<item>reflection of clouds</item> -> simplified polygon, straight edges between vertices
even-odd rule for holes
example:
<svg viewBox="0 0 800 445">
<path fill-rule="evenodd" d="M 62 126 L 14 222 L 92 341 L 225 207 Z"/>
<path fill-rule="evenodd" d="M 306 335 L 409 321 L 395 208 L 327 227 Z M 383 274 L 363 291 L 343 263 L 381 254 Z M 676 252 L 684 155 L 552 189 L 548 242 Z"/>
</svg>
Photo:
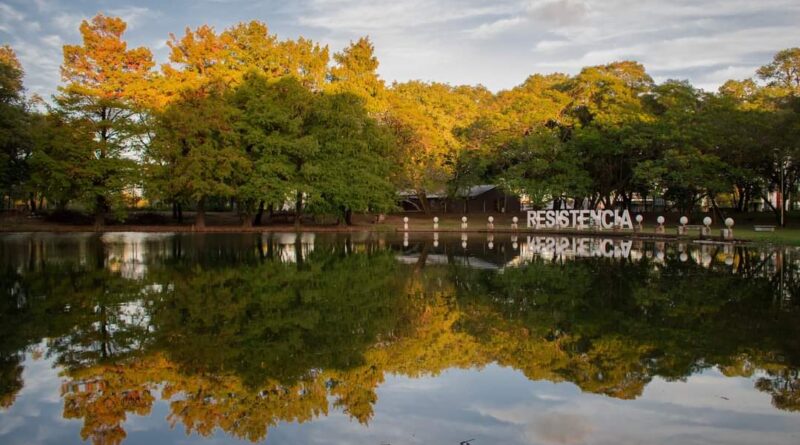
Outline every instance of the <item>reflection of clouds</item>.
<svg viewBox="0 0 800 445">
<path fill-rule="evenodd" d="M 546 414 L 536 419 L 527 425 L 525 434 L 530 440 L 539 439 L 535 443 L 539 441 L 549 444 L 567 445 L 584 443 L 592 431 L 592 427 L 589 419 L 581 415 L 554 412 Z"/>
<path fill-rule="evenodd" d="M 461 387 L 459 397 L 468 400 L 483 400 L 473 410 L 497 423 L 483 443 L 576 444 L 674 444 L 697 443 L 740 444 L 781 444 L 795 443 L 800 430 L 794 413 L 774 410 L 769 395 L 752 390 L 754 378 L 727 377 L 714 369 L 707 370 L 681 381 L 668 381 L 656 377 L 637 400 L 624 400 L 582 392 L 570 383 L 551 383 L 542 381 L 514 382 L 514 389 L 494 390 L 499 396 L 489 401 L 476 388 L 482 385 L 498 385 L 497 379 L 504 377 L 490 366 L 493 382 L 478 375 L 472 385 Z M 500 430 L 506 434 L 509 430 L 517 432 L 514 440 L 500 440 Z"/>
<path fill-rule="evenodd" d="M 508 407 L 476 407 L 475 409 L 483 415 L 500 421 L 504 423 L 516 425 L 521 428 L 522 435 L 529 444 L 549 444 L 568 445 L 585 443 L 593 429 L 591 420 L 587 415 L 559 411 L 551 412 L 546 411 L 552 404 L 547 400 L 552 398 L 558 401 L 567 401 L 562 396 L 537 395 L 533 400 Z"/>
<path fill-rule="evenodd" d="M 303 424 L 283 422 L 270 430 L 267 443 L 276 445 L 292 443 L 315 444 L 454 444 L 476 437 L 474 444 L 544 445 L 587 444 L 662 444 L 709 443 L 732 444 L 794 444 L 800 431 L 796 413 L 776 411 L 771 405 L 769 396 L 753 391 L 753 378 L 727 377 L 712 369 L 679 381 L 669 382 L 656 377 L 638 400 L 623 400 L 582 392 L 573 384 L 529 380 L 519 371 L 496 365 L 489 365 L 480 369 L 449 369 L 438 374 L 413 377 L 387 373 L 385 381 L 379 388 L 374 417 L 367 426 L 354 422 L 339 408 L 332 408 L 329 414 Z M 14 406 L 0 416 L 0 444 L 47 444 L 78 443 L 80 421 L 61 419 L 62 405 L 58 395 L 59 373 L 50 359 L 35 361 L 27 359 L 24 364 L 26 385 Z M 181 428 L 171 429 L 167 421 L 168 403 L 157 401 L 148 417 L 130 416 L 124 426 L 129 435 L 125 443 L 140 443 L 149 440 L 159 443 L 243 443 L 223 434 L 208 438 L 184 437 Z"/>
<path fill-rule="evenodd" d="M 58 444 L 75 443 L 79 437 L 80 422 L 75 420 L 65 420 L 62 415 L 62 400 L 60 396 L 61 380 L 59 376 L 60 369 L 55 367 L 53 358 L 32 359 L 31 354 L 27 354 L 22 364 L 24 385 L 18 395 L 14 404 L 7 410 L 0 413 L 0 443 L 5 445 L 28 444 Z"/>
</svg>

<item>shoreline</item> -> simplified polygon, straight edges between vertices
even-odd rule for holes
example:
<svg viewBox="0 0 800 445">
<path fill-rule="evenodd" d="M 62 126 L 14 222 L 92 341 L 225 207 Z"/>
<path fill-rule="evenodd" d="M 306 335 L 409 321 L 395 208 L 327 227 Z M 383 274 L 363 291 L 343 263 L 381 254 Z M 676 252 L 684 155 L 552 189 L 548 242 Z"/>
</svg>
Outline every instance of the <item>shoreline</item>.
<svg viewBox="0 0 800 445">
<path fill-rule="evenodd" d="M 696 235 L 682 236 L 675 234 L 657 234 L 650 232 L 616 231 L 612 230 L 562 230 L 521 228 L 517 229 L 503 228 L 488 229 L 484 228 L 475 228 L 469 229 L 451 228 L 431 229 L 413 228 L 405 229 L 390 225 L 318 226 L 304 226 L 296 227 L 292 225 L 261 226 L 249 227 L 225 226 L 208 226 L 202 229 L 184 225 L 110 225 L 97 229 L 91 226 L 81 225 L 62 225 L 56 224 L 40 225 L 34 224 L 28 227 L 17 225 L 0 226 L 0 234 L 43 233 L 57 233 L 61 234 L 76 233 L 119 233 L 132 232 L 147 233 L 232 234 L 243 233 L 375 233 L 408 234 L 444 234 L 448 236 L 456 234 L 508 235 L 531 236 L 556 236 L 602 238 L 623 238 L 637 240 L 660 242 L 688 242 L 736 244 L 750 244 L 754 241 L 739 238 L 729 241 L 723 240 L 718 236 L 703 239 Z"/>
</svg>

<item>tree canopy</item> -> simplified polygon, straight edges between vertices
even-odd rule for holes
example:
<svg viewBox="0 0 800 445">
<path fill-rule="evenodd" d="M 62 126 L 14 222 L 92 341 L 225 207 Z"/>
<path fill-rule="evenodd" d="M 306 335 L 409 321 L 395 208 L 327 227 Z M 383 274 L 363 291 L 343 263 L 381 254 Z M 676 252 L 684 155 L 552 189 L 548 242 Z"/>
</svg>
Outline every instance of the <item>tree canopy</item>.
<svg viewBox="0 0 800 445">
<path fill-rule="evenodd" d="M 481 86 L 457 86 L 417 80 L 387 84 L 378 73 L 380 65 L 373 42 L 365 36 L 330 56 L 328 47 L 305 38 L 281 39 L 259 20 L 237 24 L 220 31 L 205 24 L 168 37 L 169 61 L 157 68 L 149 49 L 127 47 L 124 20 L 100 14 L 80 24 L 81 43 L 65 45 L 61 88 L 50 104 L 32 106 L 22 87 L 23 71 L 10 46 L 0 47 L 0 110 L 1 180 L 6 208 L 25 204 L 30 210 L 78 208 L 93 213 L 99 226 L 110 211 L 120 219 L 133 202 L 143 201 L 155 208 L 170 206 L 179 219 L 184 207 L 198 211 L 195 224 L 202 227 L 207 206 L 236 212 L 244 225 L 263 222 L 262 214 L 292 211 L 298 224 L 305 218 L 331 216 L 349 224 L 352 212 L 384 212 L 395 208 L 401 191 L 417 194 L 423 211 L 429 211 L 427 195 L 446 193 L 455 198 L 473 185 L 496 184 L 506 191 L 526 196 L 532 206 L 631 207 L 636 199 L 664 198 L 666 209 L 688 214 L 701 205 L 722 218 L 724 211 L 748 212 L 756 206 L 778 212 L 795 204 L 800 170 L 798 159 L 800 123 L 800 49 L 781 49 L 749 79 L 728 80 L 715 92 L 699 90 L 686 81 L 673 79 L 657 83 L 637 61 L 617 61 L 581 69 L 577 74 L 533 74 L 513 89 L 493 92 Z"/>
</svg>

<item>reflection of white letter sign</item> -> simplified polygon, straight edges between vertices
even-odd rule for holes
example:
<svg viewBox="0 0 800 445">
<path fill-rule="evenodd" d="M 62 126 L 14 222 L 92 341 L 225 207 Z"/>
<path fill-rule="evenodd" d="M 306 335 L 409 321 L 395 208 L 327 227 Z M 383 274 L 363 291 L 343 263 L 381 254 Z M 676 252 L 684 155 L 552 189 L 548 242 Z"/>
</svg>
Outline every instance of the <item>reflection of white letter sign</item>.
<svg viewBox="0 0 800 445">
<path fill-rule="evenodd" d="M 610 229 L 616 226 L 625 229 L 634 229 L 629 210 L 616 211 L 612 210 L 539 210 L 537 211 L 528 211 L 527 220 L 527 227 L 536 229 L 571 228 L 585 228 L 594 220 L 596 225 L 600 225 L 603 229 Z"/>
</svg>

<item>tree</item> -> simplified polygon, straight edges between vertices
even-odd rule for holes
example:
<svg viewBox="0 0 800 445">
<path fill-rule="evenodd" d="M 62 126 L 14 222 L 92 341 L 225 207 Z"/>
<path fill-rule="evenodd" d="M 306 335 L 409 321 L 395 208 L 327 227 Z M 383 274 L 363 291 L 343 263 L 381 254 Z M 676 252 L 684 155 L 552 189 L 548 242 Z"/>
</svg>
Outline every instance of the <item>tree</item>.
<svg viewBox="0 0 800 445">
<path fill-rule="evenodd" d="M 235 129 L 237 110 L 229 105 L 222 93 L 213 90 L 207 93 L 200 91 L 183 91 L 181 100 L 171 104 L 160 114 L 150 154 L 155 163 L 155 174 L 163 189 L 168 191 L 169 195 L 183 197 L 196 203 L 195 227 L 205 228 L 205 201 L 211 196 L 231 197 L 235 194 L 233 179 L 235 175 L 249 175 L 253 165 L 242 152 Z"/>
<path fill-rule="evenodd" d="M 584 167 L 592 179 L 590 208 L 602 201 L 606 208 L 613 207 L 620 199 L 625 207 L 632 201 L 632 193 L 638 188 L 634 181 L 633 167 L 646 155 L 648 140 L 640 136 L 640 125 L 653 119 L 644 106 L 643 99 L 653 86 L 653 81 L 640 64 L 628 60 L 605 65 L 585 68 L 576 76 L 564 85 L 565 91 L 572 99 L 567 111 L 575 120 L 575 129 L 569 140 L 579 157 L 584 160 Z"/>
<path fill-rule="evenodd" d="M 38 193 L 58 210 L 65 210 L 69 203 L 76 200 L 89 200 L 93 198 L 93 189 L 95 153 L 99 150 L 98 143 L 93 136 L 93 127 L 84 120 L 71 120 L 55 109 L 51 109 L 48 113 L 35 116 L 32 120 L 33 147 L 29 162 L 31 169 L 28 187 Z"/>
<path fill-rule="evenodd" d="M 587 173 L 581 166 L 581 160 L 570 145 L 563 142 L 556 131 L 545 128 L 530 134 L 505 146 L 498 161 L 502 172 L 499 176 L 500 181 L 512 192 L 528 195 L 532 203 L 539 208 L 553 200 L 558 208 L 568 198 L 582 197 L 588 194 L 591 180 Z"/>
<path fill-rule="evenodd" d="M 245 174 L 236 174 L 236 197 L 243 224 L 249 225 L 253 222 L 252 215 L 258 206 L 259 215 L 266 204 L 271 209 L 282 206 L 291 196 L 293 192 L 298 196 L 298 211 L 302 210 L 302 193 L 311 191 L 315 186 L 311 179 L 308 164 L 318 150 L 318 142 L 307 130 L 308 117 L 314 104 L 313 95 L 294 77 L 286 77 L 276 81 L 272 81 L 253 71 L 231 97 L 232 103 L 240 112 L 236 126 L 242 148 L 253 168 Z"/>
<path fill-rule="evenodd" d="M 425 212 L 429 212 L 427 193 L 442 191 L 453 174 L 456 160 L 463 147 L 462 142 L 456 137 L 455 130 L 467 127 L 478 115 L 480 102 L 487 97 L 484 87 L 452 87 L 446 84 L 412 81 L 393 85 L 390 91 L 388 112 L 385 121 L 392 132 L 398 144 L 397 161 L 400 166 L 396 183 L 402 188 L 415 190 Z"/>
<path fill-rule="evenodd" d="M 129 156 L 138 149 L 133 136 L 142 131 L 137 115 L 136 105 L 132 99 L 137 89 L 144 88 L 150 76 L 153 63 L 150 51 L 144 47 L 129 49 L 122 37 L 127 26 L 122 19 L 97 14 L 91 21 L 83 21 L 80 28 L 83 41 L 81 45 L 65 45 L 63 63 L 61 69 L 64 84 L 55 100 L 67 119 L 81 122 L 88 127 L 96 140 L 98 145 L 85 148 L 93 151 L 94 157 L 87 167 L 91 170 L 92 178 L 91 184 L 87 191 L 93 197 L 87 203 L 94 212 L 96 226 L 103 226 L 107 212 L 111 209 L 122 211 L 126 189 L 135 183 L 135 163 Z"/>
<path fill-rule="evenodd" d="M 800 94 L 800 47 L 796 47 L 783 50 L 775 54 L 772 62 L 759 68 L 756 73 L 760 78 L 768 82 L 769 86 L 785 89 L 794 94 Z"/>
<path fill-rule="evenodd" d="M 363 100 L 351 93 L 318 96 L 311 117 L 310 132 L 318 142 L 319 150 L 318 168 L 312 181 L 317 191 L 310 200 L 310 205 L 314 210 L 337 214 L 348 225 L 352 224 L 351 213 L 371 211 L 386 212 L 395 206 L 395 190 L 390 178 L 392 167 L 390 163 L 393 144 L 389 133 L 368 116 Z"/>
<path fill-rule="evenodd" d="M 333 58 L 336 63 L 330 70 L 330 85 L 328 90 L 334 93 L 343 92 L 351 93 L 363 99 L 368 112 L 373 116 L 385 113 L 387 105 L 386 91 L 384 83 L 377 74 L 379 63 L 374 54 L 374 46 L 368 37 L 363 37 L 352 43 L 341 52 L 335 53 Z"/>
<path fill-rule="evenodd" d="M 30 148 L 29 115 L 24 97 L 22 81 L 24 73 L 15 53 L 11 47 L 5 45 L 0 47 L 0 193 L 8 198 L 9 208 L 15 197 L 21 197 L 21 189 L 29 171 L 27 160 L 30 154 Z M 35 202 L 31 195 L 31 210 L 36 211 Z"/>
<path fill-rule="evenodd" d="M 268 27 L 262 22 L 253 21 L 246 23 L 240 23 L 219 33 L 206 24 L 192 30 L 188 27 L 181 38 L 171 34 L 167 43 L 170 48 L 170 65 L 164 65 L 163 70 L 166 80 L 166 89 L 174 95 L 184 89 L 195 90 L 202 89 L 208 86 L 234 88 L 243 82 L 249 73 L 255 72 L 268 79 L 277 79 L 287 76 L 296 77 L 308 90 L 319 90 L 323 88 L 329 59 L 327 47 L 322 47 L 310 40 L 304 39 L 279 41 L 275 35 L 269 33 Z"/>
</svg>

